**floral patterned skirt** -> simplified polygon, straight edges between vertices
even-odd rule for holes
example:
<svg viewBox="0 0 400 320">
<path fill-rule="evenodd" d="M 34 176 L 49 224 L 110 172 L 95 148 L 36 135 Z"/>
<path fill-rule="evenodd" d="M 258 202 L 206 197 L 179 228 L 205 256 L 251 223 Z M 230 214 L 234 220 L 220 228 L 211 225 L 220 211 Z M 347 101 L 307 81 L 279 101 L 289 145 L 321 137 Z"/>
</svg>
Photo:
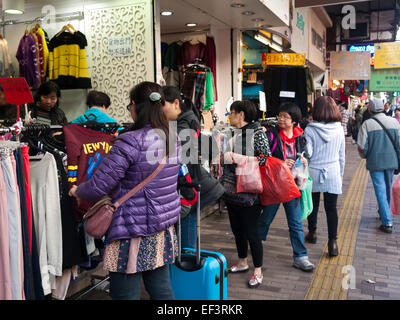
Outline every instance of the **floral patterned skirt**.
<svg viewBox="0 0 400 320">
<path fill-rule="evenodd" d="M 104 256 L 104 269 L 110 272 L 119 272 L 129 274 L 153 270 L 168 264 L 174 263 L 177 252 L 177 240 L 174 226 L 171 226 L 164 231 L 152 236 L 142 237 L 120 240 L 116 240 L 106 245 Z"/>
</svg>

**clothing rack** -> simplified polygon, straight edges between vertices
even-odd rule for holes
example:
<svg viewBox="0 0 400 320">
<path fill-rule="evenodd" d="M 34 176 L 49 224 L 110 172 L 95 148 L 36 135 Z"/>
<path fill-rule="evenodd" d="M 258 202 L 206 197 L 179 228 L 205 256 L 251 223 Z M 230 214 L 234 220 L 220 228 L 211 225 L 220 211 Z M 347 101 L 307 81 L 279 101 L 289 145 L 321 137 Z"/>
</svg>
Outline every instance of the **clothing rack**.
<svg viewBox="0 0 400 320">
<path fill-rule="evenodd" d="M 84 12 L 82 11 L 76 11 L 78 12 L 73 12 L 62 14 L 56 14 L 55 17 L 55 21 L 57 22 L 62 21 L 73 20 L 79 20 L 84 19 Z M 33 24 L 42 22 L 45 20 L 46 16 L 41 16 L 35 18 L 31 20 L 4 20 L 3 18 L 3 22 L 0 23 L 0 26 L 12 25 L 17 24 Z"/>
</svg>

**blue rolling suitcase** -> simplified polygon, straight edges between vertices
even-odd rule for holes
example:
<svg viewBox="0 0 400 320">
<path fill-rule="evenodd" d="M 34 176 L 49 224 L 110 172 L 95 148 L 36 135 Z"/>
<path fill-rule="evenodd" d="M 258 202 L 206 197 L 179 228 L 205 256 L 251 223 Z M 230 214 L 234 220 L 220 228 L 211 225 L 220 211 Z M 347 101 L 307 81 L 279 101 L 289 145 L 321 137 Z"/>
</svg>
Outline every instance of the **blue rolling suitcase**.
<svg viewBox="0 0 400 320">
<path fill-rule="evenodd" d="M 170 265 L 170 276 L 171 284 L 176 300 L 227 300 L 227 264 L 226 259 L 222 253 L 200 250 L 200 205 L 197 208 L 196 249 L 188 248 L 181 249 L 180 237 L 181 233 L 180 226 L 180 217 L 178 223 L 178 228 L 177 232 L 178 238 L 178 256 L 175 264 Z M 200 187 L 196 185 L 192 185 L 198 192 L 198 205 L 200 202 Z"/>
</svg>

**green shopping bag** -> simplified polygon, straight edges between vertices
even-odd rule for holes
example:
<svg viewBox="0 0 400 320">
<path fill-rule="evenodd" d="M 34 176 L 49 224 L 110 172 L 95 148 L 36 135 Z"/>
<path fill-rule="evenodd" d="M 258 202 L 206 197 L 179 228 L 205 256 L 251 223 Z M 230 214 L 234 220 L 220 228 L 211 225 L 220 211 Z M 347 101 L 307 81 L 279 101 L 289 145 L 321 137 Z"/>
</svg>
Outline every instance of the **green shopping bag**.
<svg viewBox="0 0 400 320">
<path fill-rule="evenodd" d="M 301 196 L 300 200 L 301 206 L 302 216 L 301 220 L 305 220 L 312 212 L 313 210 L 312 189 L 312 180 L 310 176 L 309 175 L 306 186 L 304 190 L 301 190 Z"/>
</svg>

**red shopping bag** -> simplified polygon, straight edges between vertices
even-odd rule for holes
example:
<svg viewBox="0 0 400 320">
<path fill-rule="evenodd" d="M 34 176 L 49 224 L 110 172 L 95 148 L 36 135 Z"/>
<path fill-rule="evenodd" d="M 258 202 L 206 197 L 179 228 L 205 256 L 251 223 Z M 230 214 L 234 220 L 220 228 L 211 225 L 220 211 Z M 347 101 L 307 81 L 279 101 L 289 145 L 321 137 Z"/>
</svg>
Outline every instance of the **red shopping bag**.
<svg viewBox="0 0 400 320">
<path fill-rule="evenodd" d="M 400 215 L 400 177 L 398 177 L 392 187 L 391 207 L 391 209 L 392 213 L 396 215 Z"/>
<path fill-rule="evenodd" d="M 301 194 L 298 188 L 289 168 L 284 161 L 274 157 L 268 157 L 265 166 L 260 167 L 260 171 L 263 185 L 263 191 L 260 197 L 261 205 L 267 205 L 287 202 L 295 198 L 301 197 Z"/>
</svg>

